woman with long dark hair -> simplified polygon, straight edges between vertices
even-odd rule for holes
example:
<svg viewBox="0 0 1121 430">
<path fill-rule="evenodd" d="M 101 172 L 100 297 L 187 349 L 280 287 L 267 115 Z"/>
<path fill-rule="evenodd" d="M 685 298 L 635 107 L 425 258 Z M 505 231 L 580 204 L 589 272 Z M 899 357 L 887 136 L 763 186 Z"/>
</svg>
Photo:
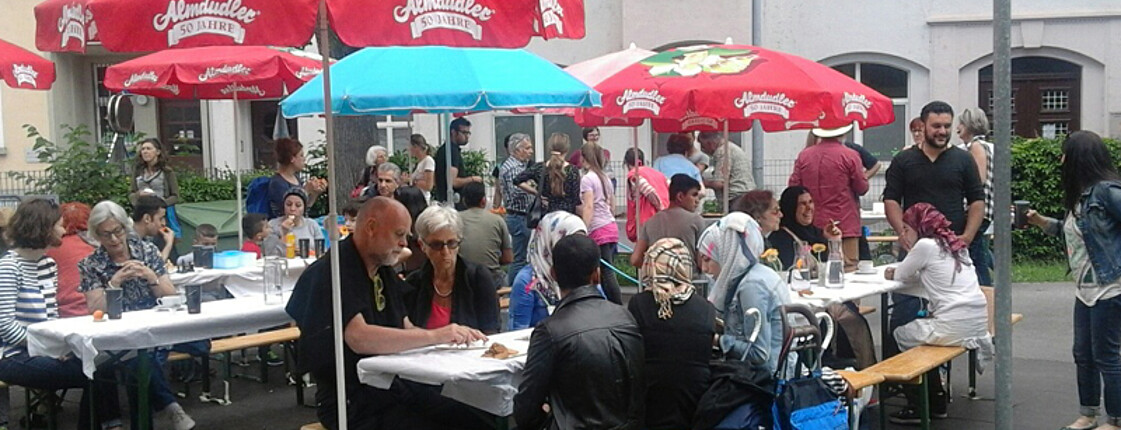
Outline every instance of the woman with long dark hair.
<svg viewBox="0 0 1121 430">
<path fill-rule="evenodd" d="M 1061 174 L 1066 214 L 1063 220 L 1045 217 L 1033 211 L 1028 211 L 1028 222 L 1042 228 L 1047 234 L 1065 237 L 1070 269 L 1075 278 L 1073 358 L 1076 366 L 1080 416 L 1063 430 L 1097 429 L 1114 430 L 1121 427 L 1121 350 L 1118 346 L 1121 341 L 1121 261 L 1117 257 L 1121 252 L 1121 179 L 1108 149 L 1097 134 L 1087 131 L 1078 131 L 1068 135 L 1062 146 Z M 1103 395 L 1108 418 L 1105 423 L 1096 427 Z"/>
<path fill-rule="evenodd" d="M 619 236 L 614 214 L 615 201 L 613 186 L 604 170 L 605 161 L 602 148 L 596 143 L 588 142 L 580 149 L 583 156 L 583 164 L 587 172 L 581 179 L 580 189 L 581 193 L 581 217 L 588 229 L 589 235 L 599 246 L 601 259 L 609 263 L 613 263 Z M 605 264 L 601 264 L 601 283 L 608 300 L 622 305 L 621 295 L 615 273 Z"/>
<path fill-rule="evenodd" d="M 158 138 L 147 138 L 137 144 L 137 155 L 133 173 L 133 179 L 130 183 L 129 199 L 134 206 L 141 195 L 150 194 L 162 198 L 166 204 L 167 227 L 174 231 L 176 237 L 181 237 L 181 229 L 176 216 L 175 206 L 178 202 L 178 185 L 175 173 L 168 164 L 164 149 Z"/>
<path fill-rule="evenodd" d="M 537 194 L 544 200 L 547 213 L 562 210 L 578 216 L 582 215 L 576 208 L 581 205 L 580 186 L 580 176 L 579 169 L 565 161 L 565 156 L 570 149 L 570 137 L 566 134 L 555 132 L 549 138 L 550 157 L 543 163 L 538 163 L 526 169 L 514 178 L 513 184 L 531 194 Z M 535 187 L 526 183 L 532 180 L 538 182 Z"/>
<path fill-rule="evenodd" d="M 306 167 L 306 160 L 303 150 L 303 144 L 293 138 L 282 138 L 275 141 L 278 166 L 277 173 L 270 179 L 268 191 L 269 205 L 269 219 L 275 218 L 284 214 L 284 201 L 290 188 L 297 187 L 302 187 L 308 196 L 307 207 L 314 205 L 321 193 L 326 192 L 328 182 L 324 179 L 313 177 L 306 183 L 298 176 Z"/>
</svg>

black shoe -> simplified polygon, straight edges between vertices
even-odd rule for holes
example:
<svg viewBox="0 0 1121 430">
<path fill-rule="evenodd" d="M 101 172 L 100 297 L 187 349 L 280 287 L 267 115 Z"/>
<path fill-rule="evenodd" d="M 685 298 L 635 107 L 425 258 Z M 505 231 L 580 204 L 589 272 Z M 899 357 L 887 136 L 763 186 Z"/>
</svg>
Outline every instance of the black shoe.
<svg viewBox="0 0 1121 430">
<path fill-rule="evenodd" d="M 908 406 L 907 406 L 897 412 L 893 413 L 889 416 L 889 421 L 894 424 L 904 425 L 908 425 L 912 426 L 921 424 L 921 418 L 918 409 Z"/>
<path fill-rule="evenodd" d="M 906 425 L 917 425 L 921 424 L 921 416 L 918 408 L 907 406 L 899 411 L 890 415 L 889 421 L 895 424 Z M 947 411 L 935 411 L 931 410 L 931 419 L 944 419 L 948 417 Z"/>
</svg>

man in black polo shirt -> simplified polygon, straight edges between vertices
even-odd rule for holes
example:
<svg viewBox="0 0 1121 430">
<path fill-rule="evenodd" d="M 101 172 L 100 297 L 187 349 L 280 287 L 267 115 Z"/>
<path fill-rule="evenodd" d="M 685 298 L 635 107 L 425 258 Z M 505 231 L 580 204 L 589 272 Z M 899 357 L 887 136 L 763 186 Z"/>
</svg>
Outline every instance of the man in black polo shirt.
<svg viewBox="0 0 1121 430">
<path fill-rule="evenodd" d="M 953 121 L 953 110 L 946 102 L 934 101 L 923 107 L 920 117 L 924 124 L 924 141 L 922 147 L 914 146 L 895 155 L 886 173 L 886 185 L 883 196 L 887 220 L 895 231 L 901 233 L 904 225 L 902 219 L 903 212 L 917 203 L 924 202 L 935 206 L 952 224 L 952 229 L 968 245 L 976 235 L 984 217 L 985 206 L 983 184 L 980 180 L 975 162 L 969 153 L 949 143 Z M 893 306 L 890 324 L 892 330 L 915 319 L 923 305 L 917 297 L 893 294 Z M 945 399 L 941 392 L 941 384 L 931 383 L 932 418 L 945 418 Z M 892 422 L 900 424 L 918 424 L 918 414 L 910 407 L 892 416 Z M 900 233 L 899 239 L 902 249 L 907 252 L 913 245 Z M 889 351 L 899 352 L 892 336 L 885 340 Z M 928 377 L 939 377 L 936 368 Z M 941 381 L 937 378 L 930 381 Z"/>
<path fill-rule="evenodd" d="M 484 182 L 480 176 L 469 176 L 461 153 L 461 147 L 468 144 L 471 133 L 471 123 L 465 118 L 461 117 L 451 121 L 449 130 L 450 134 L 448 142 L 439 148 L 435 156 L 436 167 L 435 172 L 435 183 L 432 193 L 433 200 L 444 203 L 447 199 L 447 180 L 449 173 L 452 178 L 453 197 L 465 185 L 472 182 Z M 456 204 L 456 210 L 463 210 L 467 207 L 461 203 L 452 201 Z M 451 150 L 451 164 L 449 165 L 446 151 Z"/>
<path fill-rule="evenodd" d="M 354 232 L 329 252 L 339 252 L 344 340 L 344 358 L 348 424 L 350 429 L 433 428 L 478 428 L 487 426 L 487 421 L 466 406 L 439 395 L 438 388 L 395 379 L 390 389 L 381 389 L 359 383 L 356 365 L 360 359 L 372 355 L 389 354 L 431 345 L 449 343 L 466 343 L 486 338 L 480 331 L 453 324 L 434 330 L 415 328 L 407 319 L 407 304 L 402 300 L 407 287 L 390 267 L 397 262 L 411 231 L 411 218 L 403 205 L 386 197 L 375 197 L 364 204 L 359 213 Z M 301 331 L 298 350 L 300 370 L 312 373 L 317 382 L 316 402 L 319 421 L 328 429 L 337 429 L 337 413 L 332 300 L 329 258 L 323 258 L 312 264 L 301 276 L 286 307 L 286 311 L 297 323 Z"/>
</svg>

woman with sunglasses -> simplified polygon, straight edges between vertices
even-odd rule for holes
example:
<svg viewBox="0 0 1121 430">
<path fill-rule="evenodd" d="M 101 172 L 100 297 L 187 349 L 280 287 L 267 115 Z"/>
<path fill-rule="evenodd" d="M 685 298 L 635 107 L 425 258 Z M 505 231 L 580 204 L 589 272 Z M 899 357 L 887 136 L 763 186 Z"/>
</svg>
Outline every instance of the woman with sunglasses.
<svg viewBox="0 0 1121 430">
<path fill-rule="evenodd" d="M 447 207 L 434 206 L 425 209 L 417 219 L 415 227 L 422 251 L 428 260 L 421 269 L 409 275 L 407 281 L 414 289 L 406 297 L 406 303 L 410 306 L 409 319 L 414 326 L 429 329 L 436 329 L 453 323 L 474 328 L 488 334 L 497 333 L 499 326 L 499 315 L 496 288 L 492 274 L 486 267 L 458 258 L 457 252 L 462 238 L 461 225 L 457 211 Z"/>
</svg>

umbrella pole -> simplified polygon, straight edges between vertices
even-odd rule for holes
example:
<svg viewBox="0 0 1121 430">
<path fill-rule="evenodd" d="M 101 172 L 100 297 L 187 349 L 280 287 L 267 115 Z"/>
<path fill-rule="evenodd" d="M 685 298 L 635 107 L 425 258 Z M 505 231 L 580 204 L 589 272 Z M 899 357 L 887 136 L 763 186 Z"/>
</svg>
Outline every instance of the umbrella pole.
<svg viewBox="0 0 1121 430">
<path fill-rule="evenodd" d="M 239 139 L 239 130 L 238 126 L 239 122 L 239 113 L 237 110 L 238 92 L 233 90 L 233 103 L 234 109 L 233 118 L 235 142 L 235 166 L 234 166 L 236 181 L 237 210 L 238 244 L 239 248 L 244 242 L 244 233 L 241 220 L 243 219 L 243 206 L 242 183 L 241 172 L 239 162 L 241 149 L 241 143 Z"/>
<path fill-rule="evenodd" d="M 643 221 L 641 215 L 641 192 L 639 192 L 630 184 L 630 179 L 625 176 L 625 190 L 632 190 L 635 201 L 636 231 L 636 245 L 640 235 Z M 638 125 L 632 129 L 632 143 L 635 154 L 635 170 L 633 176 L 637 184 L 639 177 L 640 171 L 639 167 L 644 163 L 639 161 L 639 150 L 638 146 L 639 134 Z M 636 272 L 638 275 L 638 293 L 643 291 L 641 268 L 641 263 Z M 663 206 L 668 206 L 669 202 L 663 202 Z M 672 196 L 669 197 L 672 201 Z"/>
<path fill-rule="evenodd" d="M 450 130 L 451 114 L 441 114 L 442 121 L 442 128 L 447 131 L 447 138 L 445 142 L 445 170 L 446 188 L 445 203 L 450 207 L 454 208 L 456 204 L 453 187 L 454 179 L 450 173 L 452 166 L 452 158 L 451 151 L 453 150 L 452 145 L 455 145 Z"/>
<path fill-rule="evenodd" d="M 330 72 L 329 31 L 327 20 L 327 10 L 325 0 L 319 0 L 318 23 L 317 27 L 320 53 L 322 59 L 324 100 L 325 136 L 327 149 L 329 213 L 325 222 L 333 249 L 329 252 L 331 273 L 333 345 L 335 361 L 336 397 L 339 430 L 347 430 L 346 382 L 343 343 L 343 326 L 341 322 L 340 262 L 338 253 L 339 235 L 337 224 L 338 203 L 336 198 L 338 185 L 335 162 L 333 155 L 335 143 L 334 138 Z"/>
<path fill-rule="evenodd" d="M 730 177 L 730 166 L 731 160 L 729 159 L 730 147 L 729 149 L 730 142 L 728 141 L 729 127 L 729 122 L 726 118 L 724 121 L 723 140 L 723 162 L 721 168 L 722 172 L 718 172 L 721 174 L 723 181 L 723 202 L 724 214 L 729 214 L 729 199 Z"/>
</svg>

